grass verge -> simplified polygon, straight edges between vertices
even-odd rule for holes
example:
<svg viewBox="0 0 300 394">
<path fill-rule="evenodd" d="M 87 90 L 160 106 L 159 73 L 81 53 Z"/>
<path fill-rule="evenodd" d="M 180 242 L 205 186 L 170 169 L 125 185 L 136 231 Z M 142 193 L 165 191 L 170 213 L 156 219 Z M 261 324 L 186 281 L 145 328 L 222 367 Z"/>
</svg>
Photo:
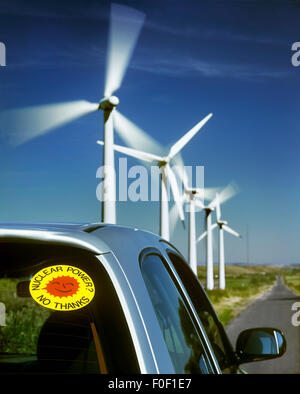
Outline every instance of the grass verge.
<svg viewBox="0 0 300 394">
<path fill-rule="evenodd" d="M 226 289 L 222 290 L 218 289 L 207 291 L 209 297 L 215 308 L 222 323 L 225 325 L 244 310 L 249 304 L 253 302 L 272 287 L 276 279 L 276 276 L 281 274 L 281 270 L 279 267 L 261 266 L 226 266 Z M 199 267 L 198 275 L 200 280 L 205 284 L 205 267 Z M 217 267 L 214 267 L 215 285 L 218 285 L 217 271 Z"/>
<path fill-rule="evenodd" d="M 290 268 L 284 268 L 282 277 L 283 276 L 285 284 L 290 288 L 297 294 L 300 295 L 300 268 L 292 267 L 288 267 Z"/>
</svg>

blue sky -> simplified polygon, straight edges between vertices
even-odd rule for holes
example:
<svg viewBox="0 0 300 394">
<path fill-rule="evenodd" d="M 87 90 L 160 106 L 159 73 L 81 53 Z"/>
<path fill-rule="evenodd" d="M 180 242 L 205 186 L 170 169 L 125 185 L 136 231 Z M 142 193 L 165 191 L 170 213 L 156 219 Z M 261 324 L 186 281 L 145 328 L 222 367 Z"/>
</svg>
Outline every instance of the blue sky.
<svg viewBox="0 0 300 394">
<path fill-rule="evenodd" d="M 161 0 L 119 1 L 146 13 L 146 20 L 121 88 L 117 93 L 120 100 L 118 109 L 162 144 L 168 147 L 211 111 L 214 115 L 204 128 L 182 152 L 185 165 L 205 165 L 205 187 L 224 186 L 234 180 L 241 191 L 222 206 L 222 214 L 232 227 L 245 236 L 241 240 L 225 235 L 226 260 L 230 262 L 246 262 L 246 226 L 249 230 L 250 261 L 256 263 L 300 263 L 299 248 L 300 193 L 299 174 L 300 165 L 299 108 L 300 67 L 293 67 L 291 61 L 293 42 L 300 41 L 300 4 L 295 1 L 229 1 Z M 6 67 L 0 67 L 0 110 L 76 100 L 100 101 L 103 95 L 110 1 L 30 1 L 0 0 L 0 41 L 5 43 L 7 52 Z M 9 145 L 4 137 L 0 139 L 0 221 L 99 221 L 101 217 L 101 204 L 96 198 L 97 177 L 96 170 L 102 163 L 102 151 L 94 142 L 102 136 L 102 113 L 93 113 L 16 148 Z M 157 232 L 159 220 L 159 203 L 121 203 L 117 206 L 117 222 Z M 187 249 L 187 231 L 178 226 L 171 241 L 185 254 Z M 203 231 L 203 213 L 197 213 L 197 235 Z M 204 245 L 198 244 L 199 263 L 204 261 Z M 141 164 L 134 160 L 128 159 L 128 165 Z"/>
</svg>

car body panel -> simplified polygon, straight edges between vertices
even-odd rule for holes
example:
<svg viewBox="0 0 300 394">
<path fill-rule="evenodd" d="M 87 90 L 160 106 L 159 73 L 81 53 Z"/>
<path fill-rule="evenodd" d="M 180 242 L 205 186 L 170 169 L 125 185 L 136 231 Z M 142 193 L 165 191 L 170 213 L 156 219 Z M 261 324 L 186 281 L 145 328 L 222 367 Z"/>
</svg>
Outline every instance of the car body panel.
<svg viewBox="0 0 300 394">
<path fill-rule="evenodd" d="M 107 273 L 116 292 L 128 326 L 141 373 L 154 374 L 172 374 L 176 372 L 170 354 L 143 276 L 140 265 L 142 256 L 150 249 L 159 255 L 166 266 L 174 284 L 180 293 L 190 312 L 191 318 L 196 325 L 197 337 L 201 342 L 204 348 L 213 372 L 217 374 L 222 373 L 212 346 L 204 327 L 193 303 L 197 304 L 194 295 L 190 296 L 187 284 L 184 285 L 181 276 L 177 271 L 169 254 L 170 251 L 178 256 L 185 262 L 185 260 L 179 251 L 172 245 L 157 235 L 150 232 L 129 227 L 99 223 L 0 223 L 0 249 L 2 244 L 8 246 L 11 256 L 10 248 L 15 248 L 19 245 L 26 244 L 41 259 L 39 248 L 33 249 L 38 245 L 46 246 L 46 252 L 43 256 L 47 258 L 52 246 L 63 246 L 75 250 L 87 252 L 94 256 L 104 268 Z M 200 292 L 206 294 L 201 283 L 196 281 L 196 298 L 198 298 L 198 283 Z M 234 360 L 233 369 L 237 373 L 244 372 Z M 21 261 L 17 264 L 23 264 L 25 260 L 23 255 L 24 251 L 20 248 Z M 195 280 L 190 277 L 188 284 Z M 183 267 L 188 267 L 186 262 Z"/>
<path fill-rule="evenodd" d="M 81 228 L 86 228 L 79 225 L 63 225 L 59 226 L 58 224 L 33 224 L 29 225 L 21 224 L 14 224 L 0 223 L 0 242 L 25 242 L 32 241 L 43 242 L 48 244 L 63 245 L 87 250 L 95 254 L 107 253 L 110 249 L 101 240 L 86 232 L 81 230 Z"/>
<path fill-rule="evenodd" d="M 140 367 L 142 373 L 149 373 L 153 374 L 162 373 L 174 373 L 174 369 L 168 352 L 163 339 L 161 331 L 150 300 L 145 294 L 144 284 L 140 279 L 139 275 L 136 275 L 133 289 L 127 276 L 120 263 L 112 253 L 108 253 L 97 257 L 105 267 L 116 290 L 126 318 L 135 348 Z"/>
<path fill-rule="evenodd" d="M 150 247 L 157 250 L 164 258 L 167 263 L 169 263 L 169 258 L 165 249 L 172 249 L 177 252 L 171 244 L 162 242 L 160 237 L 149 232 L 139 230 L 125 227 L 105 226 L 93 231 L 93 234 L 100 237 L 107 244 L 111 247 L 116 258 L 121 264 L 122 270 L 128 281 L 129 286 L 134 283 L 134 291 L 132 290 L 139 309 L 141 318 L 143 320 L 145 330 L 148 331 L 148 338 L 153 348 L 153 358 L 159 357 L 156 361 L 160 373 L 172 373 L 174 370 L 172 364 L 170 369 L 170 357 L 167 351 L 160 327 L 156 318 L 140 268 L 139 261 L 139 256 L 142 251 Z M 209 350 L 209 354 L 213 354 L 209 341 L 203 328 L 201 323 L 194 312 L 195 317 L 201 329 L 202 335 Z M 221 373 L 220 369 L 214 356 L 212 362 L 217 373 Z M 193 306 L 184 290 L 186 298 L 193 310 Z M 179 277 L 174 271 L 174 276 Z"/>
<path fill-rule="evenodd" d="M 86 250 L 94 254 L 104 266 L 109 275 L 118 295 L 131 333 L 140 367 L 142 373 L 174 373 L 174 369 L 149 297 L 139 268 L 138 255 L 143 248 L 150 246 L 160 247 L 159 237 L 153 234 L 135 229 L 113 225 L 89 224 L 63 224 L 53 223 L 49 224 L 0 223 L 0 244 L 10 242 L 26 243 L 31 241 L 51 245 L 62 245 Z M 131 287 L 134 282 L 134 289 Z"/>
</svg>

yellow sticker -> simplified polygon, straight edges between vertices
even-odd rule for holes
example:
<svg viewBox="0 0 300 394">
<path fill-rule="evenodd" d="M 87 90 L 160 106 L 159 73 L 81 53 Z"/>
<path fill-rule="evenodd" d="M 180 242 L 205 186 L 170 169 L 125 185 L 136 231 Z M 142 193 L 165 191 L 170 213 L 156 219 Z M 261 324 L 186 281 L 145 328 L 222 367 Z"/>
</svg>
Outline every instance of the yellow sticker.
<svg viewBox="0 0 300 394">
<path fill-rule="evenodd" d="M 30 282 L 29 288 L 32 298 L 41 305 L 47 308 L 58 311 L 73 311 L 84 307 L 90 303 L 94 296 L 95 292 L 95 287 L 91 278 L 82 270 L 76 267 L 68 265 L 54 265 L 41 270 L 34 275 Z"/>
</svg>

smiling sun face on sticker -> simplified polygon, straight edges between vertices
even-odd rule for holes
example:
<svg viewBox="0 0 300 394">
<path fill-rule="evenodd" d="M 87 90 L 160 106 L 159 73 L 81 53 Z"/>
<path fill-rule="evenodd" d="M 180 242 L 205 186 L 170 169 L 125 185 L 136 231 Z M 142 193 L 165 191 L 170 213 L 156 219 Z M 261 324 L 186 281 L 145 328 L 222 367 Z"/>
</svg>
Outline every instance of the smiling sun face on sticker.
<svg viewBox="0 0 300 394">
<path fill-rule="evenodd" d="M 79 288 L 79 284 L 77 280 L 75 278 L 68 276 L 59 276 L 61 277 L 54 278 L 48 283 L 44 289 L 50 294 L 57 297 L 66 297 L 73 296 L 77 292 Z"/>
</svg>

